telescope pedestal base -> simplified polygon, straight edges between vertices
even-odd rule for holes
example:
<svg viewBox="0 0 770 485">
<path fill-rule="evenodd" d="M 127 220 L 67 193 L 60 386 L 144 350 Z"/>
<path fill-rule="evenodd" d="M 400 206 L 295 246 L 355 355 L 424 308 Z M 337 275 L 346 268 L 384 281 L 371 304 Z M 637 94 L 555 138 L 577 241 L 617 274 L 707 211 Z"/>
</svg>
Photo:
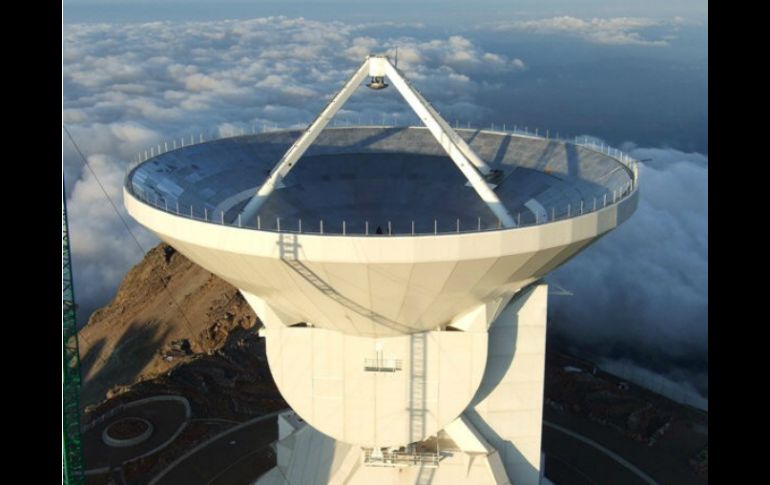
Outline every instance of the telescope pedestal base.
<svg viewBox="0 0 770 485">
<path fill-rule="evenodd" d="M 529 286 L 516 295 L 489 328 L 488 358 L 481 384 L 471 403 L 461 416 L 438 433 L 438 439 L 426 440 L 420 444 L 432 443 L 433 449 L 384 449 L 381 454 L 325 436 L 306 423 L 291 410 L 279 417 L 279 440 L 276 444 L 277 466 L 259 479 L 257 485 L 311 485 L 319 484 L 360 485 L 398 484 L 409 485 L 436 484 L 479 485 L 500 484 L 533 485 L 540 483 L 541 445 L 547 300 L 547 284 L 540 283 Z"/>
</svg>

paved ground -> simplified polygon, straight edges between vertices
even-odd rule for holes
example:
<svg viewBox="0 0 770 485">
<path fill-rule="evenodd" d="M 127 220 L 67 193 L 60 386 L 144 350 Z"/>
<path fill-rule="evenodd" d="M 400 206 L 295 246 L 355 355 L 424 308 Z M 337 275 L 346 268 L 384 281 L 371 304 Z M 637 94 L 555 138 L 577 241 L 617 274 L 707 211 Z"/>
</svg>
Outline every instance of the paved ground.
<svg viewBox="0 0 770 485">
<path fill-rule="evenodd" d="M 193 484 L 220 485 L 248 485 L 275 465 L 275 456 L 270 446 L 278 437 L 277 432 L 276 413 L 271 413 L 233 428 L 194 449 L 173 463 L 150 482 L 151 485 L 189 485 Z"/>
<path fill-rule="evenodd" d="M 623 464 L 601 450 L 586 443 L 578 437 L 546 425 L 543 429 L 543 437 L 542 448 L 546 455 L 545 469 L 547 478 L 556 484 L 561 485 L 620 484 L 629 485 L 645 485 L 651 482 L 642 478 Z"/>
<path fill-rule="evenodd" d="M 179 429 L 186 420 L 186 407 L 180 402 L 176 400 L 166 400 L 144 403 L 137 406 L 121 410 L 113 416 L 82 434 L 84 460 L 86 469 L 90 470 L 105 467 L 118 467 L 124 462 L 142 455 L 160 446 L 172 437 Z M 151 422 L 154 428 L 152 433 L 148 440 L 137 445 L 121 448 L 108 446 L 102 440 L 102 432 L 110 424 L 122 418 L 136 415 Z"/>
<path fill-rule="evenodd" d="M 547 453 L 546 469 L 548 478 L 559 485 L 602 485 L 606 484 L 643 485 L 651 482 L 644 478 L 645 473 L 657 483 L 698 484 L 708 483 L 697 478 L 681 460 L 669 457 L 665 451 L 628 440 L 613 430 L 568 414 L 557 413 L 546 408 L 545 419 L 556 426 L 543 426 L 543 450 Z M 209 485 L 248 485 L 275 465 L 275 456 L 269 445 L 277 439 L 276 413 L 272 413 L 229 430 L 198 447 L 175 462 L 153 480 L 152 485 L 204 484 Z M 605 447 L 621 457 L 619 461 L 600 449 Z M 632 470 L 639 467 L 642 476 Z M 564 432 L 562 426 L 570 431 Z"/>
<path fill-rule="evenodd" d="M 544 420 L 551 422 L 596 442 L 612 451 L 645 472 L 656 481 L 663 484 L 692 485 L 705 485 L 707 481 L 699 478 L 688 466 L 685 458 L 657 445 L 653 447 L 629 439 L 612 429 L 573 414 L 557 412 L 546 406 L 544 410 Z M 552 451 L 558 458 L 562 458 L 575 468 L 590 475 L 596 484 L 613 483 L 644 483 L 642 482 L 609 481 L 604 468 L 594 468 L 594 464 L 601 464 L 595 456 L 597 452 L 582 449 L 587 445 L 581 445 L 574 439 L 545 426 L 543 438 L 543 447 L 546 452 Z M 564 445 L 572 449 L 574 444 L 574 450 L 568 453 L 581 453 L 580 456 L 567 454 Z M 618 467 L 608 467 L 608 471 Z M 593 483 L 575 481 L 574 483 Z M 585 458 L 581 456 L 585 452 Z"/>
</svg>

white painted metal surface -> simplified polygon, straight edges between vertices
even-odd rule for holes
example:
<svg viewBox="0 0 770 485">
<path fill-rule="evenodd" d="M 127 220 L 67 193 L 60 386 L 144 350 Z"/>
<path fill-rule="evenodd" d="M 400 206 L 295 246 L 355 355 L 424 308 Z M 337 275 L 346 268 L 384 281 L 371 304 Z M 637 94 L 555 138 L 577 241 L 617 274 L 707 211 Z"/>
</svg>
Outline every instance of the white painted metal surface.
<svg viewBox="0 0 770 485">
<path fill-rule="evenodd" d="M 408 82 L 385 56 L 369 56 L 362 64 L 341 90 L 324 109 L 289 149 L 271 172 L 269 176 L 241 212 L 241 218 L 248 222 L 252 221 L 266 200 L 318 136 L 331 119 L 350 97 L 367 75 L 378 76 L 385 74 L 390 78 L 394 86 L 401 94 L 463 174 L 480 197 L 506 228 L 516 227 L 516 222 L 508 210 L 482 176 L 491 170 L 454 131 L 451 127 L 438 113 Z"/>
<path fill-rule="evenodd" d="M 490 327 L 487 367 L 477 394 L 465 413 L 470 423 L 484 436 L 500 455 L 508 477 L 512 484 L 535 485 L 539 482 L 543 402 L 547 301 L 547 285 L 541 284 L 529 287 L 516 296 Z"/>
<path fill-rule="evenodd" d="M 538 485 L 540 481 L 540 459 L 544 373 L 547 299 L 547 285 L 541 284 L 529 288 L 517 295 L 499 315 L 495 312 L 488 335 L 484 331 L 484 338 L 489 340 L 489 350 L 481 385 L 466 411 L 442 427 L 455 446 L 450 449 L 439 449 L 440 459 L 437 467 L 424 465 L 417 460 L 410 466 L 404 463 L 387 466 L 360 466 L 366 450 L 342 440 L 329 438 L 309 426 L 296 431 L 294 437 L 281 439 L 277 447 L 279 454 L 278 467 L 261 478 L 256 485 L 320 484 L 377 485 L 434 483 L 460 485 Z M 440 393 L 454 385 L 451 378 L 442 378 Z M 438 429 L 430 434 L 437 436 Z M 308 387 L 307 382 L 298 385 Z"/>
<path fill-rule="evenodd" d="M 363 459 L 368 452 L 332 439 L 317 431 L 310 426 L 304 426 L 276 444 L 278 465 L 256 481 L 254 485 L 464 485 L 511 485 L 498 452 L 494 450 L 486 453 L 467 452 L 455 449 L 442 452 L 437 466 L 425 461 L 433 456 L 427 455 L 409 460 L 410 452 L 383 452 L 386 457 L 398 454 L 404 458 L 397 464 L 377 466 L 365 465 Z"/>
<path fill-rule="evenodd" d="M 272 374 L 278 388 L 288 404 L 318 430 L 338 440 L 364 447 L 383 447 L 398 446 L 426 439 L 457 418 L 472 400 L 480 384 L 486 363 L 487 329 L 475 332 L 428 332 L 380 339 L 347 335 L 325 329 L 281 326 L 266 329 L 267 354 Z M 365 361 L 375 356 L 377 343 L 384 344 L 382 352 L 387 359 L 398 359 L 401 364 L 399 370 L 367 371 Z"/>
<path fill-rule="evenodd" d="M 245 294 L 258 295 L 287 325 L 310 321 L 314 326 L 353 335 L 376 337 L 393 336 L 445 328 L 456 317 L 482 304 L 489 304 L 511 295 L 524 286 L 548 273 L 598 237 L 614 228 L 634 211 L 637 199 L 634 195 L 615 205 L 579 216 L 535 226 L 487 232 L 414 237 L 398 236 L 373 238 L 336 235 L 290 234 L 229 227 L 179 216 L 151 207 L 125 191 L 124 200 L 129 214 L 192 260 L 240 289 Z"/>
</svg>

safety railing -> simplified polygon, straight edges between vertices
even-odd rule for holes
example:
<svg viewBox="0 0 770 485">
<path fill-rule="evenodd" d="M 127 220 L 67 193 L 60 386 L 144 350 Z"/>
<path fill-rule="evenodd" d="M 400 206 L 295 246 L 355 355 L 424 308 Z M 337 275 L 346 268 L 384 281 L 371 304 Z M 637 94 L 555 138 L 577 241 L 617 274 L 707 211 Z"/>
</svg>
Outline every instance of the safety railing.
<svg viewBox="0 0 770 485">
<path fill-rule="evenodd" d="M 370 449 L 364 449 L 363 458 L 364 466 L 400 467 L 419 466 L 430 468 L 438 467 L 441 456 L 437 453 L 415 452 L 395 452 L 383 451 L 380 453 L 375 453 Z"/>
<path fill-rule="evenodd" d="M 402 370 L 402 360 L 389 358 L 379 359 L 364 358 L 364 371 L 369 372 L 394 372 Z"/>
<path fill-rule="evenodd" d="M 395 236 L 417 236 L 482 232 L 505 229 L 499 221 L 478 217 L 474 219 L 438 217 L 419 220 L 384 221 L 377 224 L 367 220 L 313 220 L 277 217 L 268 219 L 260 215 L 253 221 L 248 222 L 241 220 L 240 215 L 226 218 L 226 213 L 211 206 L 180 205 L 176 198 L 135 186 L 129 180 L 131 172 L 140 164 L 154 157 L 171 151 L 214 140 L 268 132 L 302 130 L 305 126 L 298 124 L 286 127 L 262 124 L 259 130 L 255 124 L 248 128 L 242 126 L 225 135 L 220 132 L 201 133 L 158 143 L 136 155 L 129 165 L 124 185 L 134 197 L 153 207 L 178 216 L 200 221 L 227 226 L 274 232 L 304 234 L 380 237 Z M 560 138 L 558 133 L 552 137 L 549 129 L 543 132 L 536 128 L 533 133 L 527 126 L 521 127 L 515 125 L 511 128 L 505 124 L 481 128 L 455 121 L 453 126 L 457 129 L 474 129 L 486 132 L 528 137 L 564 142 L 600 153 L 619 162 L 627 168 L 631 175 L 630 180 L 623 185 L 610 189 L 601 196 L 571 201 L 559 206 L 546 206 L 540 211 L 525 210 L 514 215 L 517 227 L 526 227 L 558 221 L 598 211 L 621 202 L 632 195 L 637 188 L 638 178 L 638 161 L 625 152 L 587 137 Z M 360 116 L 357 123 L 350 124 L 350 117 L 337 122 L 332 126 L 392 127 L 383 116 L 381 124 L 376 124 L 374 119 L 364 120 Z"/>
</svg>

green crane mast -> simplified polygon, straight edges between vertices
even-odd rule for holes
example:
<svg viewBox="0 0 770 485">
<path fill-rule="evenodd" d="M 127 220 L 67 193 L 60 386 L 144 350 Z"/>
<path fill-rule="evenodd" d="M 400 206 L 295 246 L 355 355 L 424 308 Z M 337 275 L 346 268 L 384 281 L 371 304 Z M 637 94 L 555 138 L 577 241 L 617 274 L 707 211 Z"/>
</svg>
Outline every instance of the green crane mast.
<svg viewBox="0 0 770 485">
<path fill-rule="evenodd" d="M 81 382 L 80 367 L 73 285 L 67 220 L 66 195 L 63 186 L 62 193 L 62 230 L 63 302 L 63 364 L 62 368 L 63 378 L 62 450 L 63 454 L 63 483 L 69 485 L 84 484 L 82 449 L 80 430 L 80 405 L 79 398 Z"/>
</svg>

